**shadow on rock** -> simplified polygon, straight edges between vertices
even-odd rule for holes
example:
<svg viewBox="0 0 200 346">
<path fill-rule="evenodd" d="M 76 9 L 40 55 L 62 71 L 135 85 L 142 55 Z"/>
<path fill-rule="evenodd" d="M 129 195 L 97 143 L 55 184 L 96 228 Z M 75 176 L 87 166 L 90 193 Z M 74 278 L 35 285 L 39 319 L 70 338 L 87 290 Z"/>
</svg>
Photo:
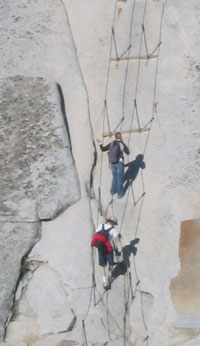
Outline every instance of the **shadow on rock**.
<svg viewBox="0 0 200 346">
<path fill-rule="evenodd" d="M 123 254 L 123 260 L 122 262 L 117 264 L 114 269 L 112 275 L 113 279 L 115 279 L 119 276 L 121 275 L 125 275 L 125 274 L 130 266 L 130 257 L 131 255 L 136 256 L 137 252 L 137 248 L 135 245 L 139 243 L 140 239 L 139 238 L 135 238 L 137 239 L 132 240 L 129 245 L 124 246 L 122 250 Z"/>
<path fill-rule="evenodd" d="M 125 165 L 124 166 L 124 167 L 128 167 L 124 175 L 123 180 L 124 185 L 123 186 L 123 194 L 125 194 L 128 188 L 136 178 L 139 172 L 140 167 L 142 169 L 144 169 L 146 166 L 144 161 L 144 155 L 142 154 L 138 154 L 140 155 L 137 155 L 135 160 L 130 162 Z"/>
</svg>

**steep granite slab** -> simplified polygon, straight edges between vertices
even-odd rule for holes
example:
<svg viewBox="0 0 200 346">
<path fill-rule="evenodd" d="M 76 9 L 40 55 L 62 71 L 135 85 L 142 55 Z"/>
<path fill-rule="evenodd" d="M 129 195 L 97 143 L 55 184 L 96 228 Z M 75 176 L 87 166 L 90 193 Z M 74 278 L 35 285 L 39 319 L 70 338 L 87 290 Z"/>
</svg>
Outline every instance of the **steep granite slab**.
<svg viewBox="0 0 200 346">
<path fill-rule="evenodd" d="M 20 76 L 16 76 L 12 78 L 1 79 L 0 84 L 0 153 L 1 177 L 0 186 L 1 190 L 0 203 L 0 220 L 34 221 L 43 219 L 52 219 L 60 212 L 76 202 L 80 198 L 78 180 L 76 171 L 71 153 L 70 143 L 60 103 L 58 88 L 53 82 L 44 78 L 28 78 Z"/>
<path fill-rule="evenodd" d="M 29 276 L 29 285 L 23 290 L 22 299 L 15 302 L 14 315 L 13 313 L 12 320 L 8 327 L 6 335 L 6 342 L 25 342 L 28 344 L 35 342 L 39 339 L 49 335 L 59 333 L 63 334 L 72 328 L 76 321 L 76 317 L 70 307 L 65 289 L 60 277 L 47 263 L 43 263 Z"/>
<path fill-rule="evenodd" d="M 6 222 L 4 223 L 0 223 L 0 269 L 1 267 L 0 276 L 0 340 L 1 342 L 4 334 L 4 330 L 6 323 L 9 318 L 12 305 L 17 282 L 21 271 L 21 264 L 23 256 L 25 255 L 36 242 L 40 233 L 41 226 L 41 222 L 31 223 L 12 223 Z"/>
<path fill-rule="evenodd" d="M 65 209 L 73 204 L 80 198 L 79 185 L 75 166 L 71 153 L 70 142 L 61 91 L 55 83 L 45 78 L 37 78 L 17 76 L 0 80 L 0 154 L 1 176 L 0 185 L 1 189 L 0 204 L 0 265 L 1 269 L 0 278 L 0 342 L 3 338 L 6 324 L 10 317 L 16 286 L 20 276 L 22 259 L 32 248 L 39 239 L 41 227 L 40 220 L 52 219 Z"/>
</svg>

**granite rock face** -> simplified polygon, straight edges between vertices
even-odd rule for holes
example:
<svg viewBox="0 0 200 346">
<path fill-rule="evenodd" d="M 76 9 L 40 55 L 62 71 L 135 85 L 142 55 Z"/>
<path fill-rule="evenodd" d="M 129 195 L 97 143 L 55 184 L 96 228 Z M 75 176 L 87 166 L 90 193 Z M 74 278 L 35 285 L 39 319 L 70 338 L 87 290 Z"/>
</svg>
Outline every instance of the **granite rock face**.
<svg viewBox="0 0 200 346">
<path fill-rule="evenodd" d="M 61 280 L 58 274 L 50 268 L 48 264 L 44 263 L 39 266 L 29 277 L 29 282 L 28 289 L 24 288 L 23 296 L 21 300 L 16 301 L 14 309 L 14 313 L 11 320 L 7 334 L 6 341 L 18 342 L 22 340 L 29 344 L 37 341 L 41 336 L 42 340 L 46 335 L 64 333 L 71 329 L 76 322 L 76 318 L 67 301 L 67 295 Z"/>
<path fill-rule="evenodd" d="M 177 276 L 180 270 L 178 251 L 181 221 L 199 219 L 199 169 L 200 165 L 199 132 L 199 51 L 200 44 L 198 31 L 200 7 L 199 0 L 191 0 L 187 2 L 160 0 L 139 1 L 109 0 L 84 1 L 80 0 L 44 0 L 26 1 L 7 0 L 1 2 L 0 11 L 2 15 L 0 43 L 1 58 L 0 63 L 2 77 L 21 75 L 41 76 L 48 75 L 61 85 L 66 104 L 73 152 L 81 187 L 81 199 L 52 221 L 42 223 L 42 236 L 29 255 L 28 260 L 35 263 L 29 275 L 24 275 L 20 285 L 25 285 L 15 302 L 19 309 L 15 311 L 6 332 L 6 340 L 9 346 L 23 345 L 40 346 L 61 346 L 77 344 L 121 346 L 138 346 L 146 344 L 150 346 L 199 346 L 199 330 L 183 330 L 175 328 L 177 315 L 169 290 L 171 279 Z M 112 175 L 109 169 L 107 155 L 101 153 L 98 147 L 96 161 L 94 154 L 94 139 L 101 138 L 104 131 L 122 126 L 124 130 L 146 126 L 152 124 L 150 137 L 148 132 L 124 134 L 123 139 L 130 149 L 129 161 L 135 160 L 138 154 L 145 153 L 145 170 L 134 177 L 123 199 L 114 198 L 111 204 L 110 187 Z M 97 257 L 90 249 L 90 241 L 94 228 L 99 222 L 100 206 L 105 217 L 111 215 L 117 216 L 121 233 L 125 262 L 118 268 L 111 290 L 104 292 Z M 30 204 L 26 203 L 26 211 L 23 215 L 23 220 L 50 219 L 52 203 L 42 204 L 48 197 L 35 168 L 38 164 L 44 174 L 42 162 L 36 160 L 31 169 L 36 189 L 37 203 L 30 188 Z M 63 329 L 65 314 L 61 303 L 59 307 L 60 315 L 53 320 L 57 300 L 65 303 L 68 313 L 66 320 L 70 321 L 72 308 L 76 318 L 75 328 Z M 13 206 L 10 194 L 6 211 L 10 221 L 17 216 L 16 210 L 23 210 L 21 201 Z M 115 28 L 115 39 L 110 50 L 111 27 Z M 138 114 L 132 119 L 134 100 L 137 101 Z M 157 58 L 144 57 L 148 53 L 156 55 L 160 51 L 157 71 Z M 51 95 L 57 105 L 57 87 Z M 84 319 L 87 343 L 84 339 L 82 325 Z M 109 61 L 111 74 L 107 80 Z M 115 60 L 117 51 L 122 60 Z M 107 102 L 107 115 L 104 108 L 106 96 Z M 141 44 L 142 59 L 138 59 Z M 54 298 L 51 286 L 58 295 Z M 128 53 L 134 59 L 126 60 Z M 125 117 L 121 123 L 123 112 Z M 43 309 L 39 309 L 40 302 Z"/>
<path fill-rule="evenodd" d="M 38 240 L 41 228 L 41 224 L 39 222 L 33 223 L 18 223 L 0 222 L 0 265 L 1 269 L 0 278 L 0 285 L 1 289 L 0 294 L 0 341 L 3 338 L 5 325 L 9 317 L 11 309 L 13 303 L 14 295 L 16 289 L 16 285 L 21 271 L 22 259 L 26 253 L 30 251 L 30 250 L 36 242 Z"/>
<path fill-rule="evenodd" d="M 1 190 L 0 201 L 0 265 L 1 269 L 0 280 L 0 339 L 3 338 L 5 326 L 10 314 L 17 282 L 21 271 L 23 257 L 29 253 L 34 245 L 39 239 L 41 231 L 41 220 L 53 218 L 80 199 L 79 183 L 72 155 L 67 123 L 65 116 L 61 90 L 54 82 L 45 78 L 37 78 L 16 76 L 0 80 L 0 161 L 1 175 L 0 186 Z"/>
<path fill-rule="evenodd" d="M 19 342 L 19 343 L 12 344 L 14 343 L 10 344 L 11 343 L 7 344 L 9 343 L 1 343 L 0 345 L 3 346 L 27 346 L 27 344 L 23 342 Z"/>
<path fill-rule="evenodd" d="M 53 333 L 66 332 L 69 328 L 74 318 L 74 315 L 71 310 L 67 302 L 67 295 L 61 283 L 62 282 L 58 274 L 48 267 L 48 265 L 44 264 L 39 267 L 35 272 L 29 284 L 29 289 L 25 295 L 25 299 L 32 309 L 34 313 L 37 317 L 38 323 L 40 327 L 40 335 L 43 335 Z"/>
<path fill-rule="evenodd" d="M 0 97 L 1 101 L 0 108 L 0 134 L 1 142 L 0 146 L 1 164 L 2 177 L 1 175 L 0 220 L 14 220 L 35 221 L 45 219 L 52 219 L 59 213 L 77 201 L 80 197 L 78 180 L 71 152 L 70 144 L 61 108 L 59 104 L 59 95 L 57 90 L 55 84 L 43 78 L 26 78 L 19 76 L 10 78 L 0 80 Z"/>
</svg>

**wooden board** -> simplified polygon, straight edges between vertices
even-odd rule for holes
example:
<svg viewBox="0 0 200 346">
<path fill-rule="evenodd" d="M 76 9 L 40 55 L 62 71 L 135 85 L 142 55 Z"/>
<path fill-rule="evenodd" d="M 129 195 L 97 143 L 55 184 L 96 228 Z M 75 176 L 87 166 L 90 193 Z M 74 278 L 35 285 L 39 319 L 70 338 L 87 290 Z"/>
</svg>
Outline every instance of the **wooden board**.
<svg viewBox="0 0 200 346">
<path fill-rule="evenodd" d="M 117 131 L 105 132 L 103 135 L 103 137 L 110 137 L 116 134 L 117 133 L 125 134 L 134 133 L 141 133 L 149 131 L 150 129 L 149 127 L 145 127 L 145 128 L 132 129 L 126 130 Z"/>
</svg>

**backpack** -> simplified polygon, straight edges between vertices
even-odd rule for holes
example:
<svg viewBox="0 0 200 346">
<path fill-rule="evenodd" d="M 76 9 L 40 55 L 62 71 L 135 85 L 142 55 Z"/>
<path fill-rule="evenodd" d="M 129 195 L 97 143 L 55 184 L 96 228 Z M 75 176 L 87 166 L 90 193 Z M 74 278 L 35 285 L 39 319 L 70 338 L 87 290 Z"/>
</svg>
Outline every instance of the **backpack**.
<svg viewBox="0 0 200 346">
<path fill-rule="evenodd" d="M 97 249 L 102 251 L 103 252 L 112 252 L 112 246 L 110 245 L 109 238 L 109 231 L 114 227 L 111 227 L 106 230 L 104 228 L 104 223 L 102 226 L 102 230 L 97 232 L 93 235 L 93 238 L 91 244 L 92 247 L 96 247 Z"/>
<path fill-rule="evenodd" d="M 118 141 L 115 141 L 111 143 L 109 147 L 108 155 L 109 159 L 109 162 L 113 164 L 114 163 L 118 163 L 120 158 L 122 154 L 120 147 L 120 145 Z"/>
</svg>

